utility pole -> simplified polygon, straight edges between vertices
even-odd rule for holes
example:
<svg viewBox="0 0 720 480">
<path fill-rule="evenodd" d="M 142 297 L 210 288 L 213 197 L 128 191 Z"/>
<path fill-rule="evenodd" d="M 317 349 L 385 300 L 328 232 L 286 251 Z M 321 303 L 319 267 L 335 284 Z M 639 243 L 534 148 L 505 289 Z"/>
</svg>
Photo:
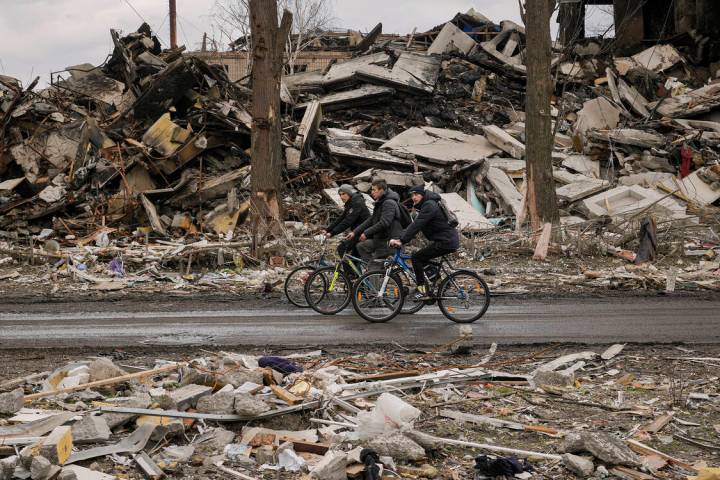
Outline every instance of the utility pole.
<svg viewBox="0 0 720 480">
<path fill-rule="evenodd" d="M 175 49 L 178 47 L 177 42 L 177 15 L 176 0 L 169 0 L 169 12 L 170 34 L 170 43 L 171 49 Z"/>
<path fill-rule="evenodd" d="M 284 46 L 292 24 L 292 15 L 288 10 L 284 11 L 280 25 L 278 27 L 277 0 L 249 0 L 252 46 L 252 126 L 251 141 L 252 149 L 251 170 L 252 210 L 254 218 L 253 225 L 253 241 L 257 242 L 260 225 L 267 225 L 270 229 L 280 223 L 281 201 L 280 197 L 282 164 L 283 155 L 281 141 L 281 104 L 280 95 Z"/>
<path fill-rule="evenodd" d="M 527 195 L 526 200 L 532 231 L 537 235 L 541 230 L 544 245 L 549 239 L 551 225 L 559 225 L 559 213 L 554 181 L 552 160 L 553 136 L 550 98 L 554 89 L 551 71 L 552 47 L 550 32 L 550 21 L 556 0 L 525 0 L 525 18 L 527 41 L 527 73 L 526 132 L 527 144 L 526 152 L 527 172 Z M 544 258 L 544 255 L 535 253 L 537 258 Z"/>
</svg>

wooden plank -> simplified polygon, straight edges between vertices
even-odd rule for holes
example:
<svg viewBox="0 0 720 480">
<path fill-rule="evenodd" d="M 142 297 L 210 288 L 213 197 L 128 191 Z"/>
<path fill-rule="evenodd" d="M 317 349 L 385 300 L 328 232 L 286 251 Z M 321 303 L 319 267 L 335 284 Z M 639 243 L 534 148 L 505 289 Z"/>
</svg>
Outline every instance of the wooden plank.
<svg viewBox="0 0 720 480">
<path fill-rule="evenodd" d="M 674 412 L 670 412 L 669 414 L 662 415 L 649 424 L 641 428 L 641 432 L 642 431 L 652 434 L 656 434 L 666 426 L 671 421 L 674 416 Z"/>
<path fill-rule="evenodd" d="M 99 381 L 91 382 L 72 387 L 42 392 L 25 396 L 26 404 L 34 400 L 59 395 L 65 393 L 69 393 L 106 386 L 115 385 L 124 382 L 135 380 L 139 380 L 147 377 L 171 372 L 176 370 L 182 366 L 180 363 L 173 365 L 167 365 L 156 369 L 139 372 L 134 373 Z"/>
<path fill-rule="evenodd" d="M 296 405 L 302 403 L 303 399 L 289 392 L 283 388 L 277 385 L 271 385 L 270 387 L 273 392 L 276 396 L 290 405 Z"/>
<path fill-rule="evenodd" d="M 281 443 L 282 442 L 288 441 L 293 443 L 294 450 L 297 452 L 303 452 L 310 453 L 318 455 L 325 455 L 330 448 L 329 444 L 301 441 L 284 436 L 280 436 Z"/>
</svg>

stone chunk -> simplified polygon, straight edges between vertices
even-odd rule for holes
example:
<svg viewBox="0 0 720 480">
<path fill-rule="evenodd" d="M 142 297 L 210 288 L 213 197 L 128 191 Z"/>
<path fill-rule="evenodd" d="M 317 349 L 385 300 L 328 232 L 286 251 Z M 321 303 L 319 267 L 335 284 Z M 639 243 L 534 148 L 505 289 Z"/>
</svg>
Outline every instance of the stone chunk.
<svg viewBox="0 0 720 480">
<path fill-rule="evenodd" d="M 46 478 L 50 472 L 52 465 L 50 461 L 45 458 L 41 456 L 37 456 L 33 458 L 30 468 L 31 478 L 33 480 L 42 480 Z"/>
<path fill-rule="evenodd" d="M 270 406 L 262 400 L 248 394 L 235 394 L 235 401 L 234 405 L 235 413 L 245 416 L 252 417 L 262 414 L 270 410 Z"/>
<path fill-rule="evenodd" d="M 213 395 L 202 397 L 197 403 L 197 410 L 202 413 L 221 414 L 234 414 L 235 399 L 235 395 L 227 392 L 219 392 Z"/>
<path fill-rule="evenodd" d="M 0 460 L 0 480 L 9 480 L 13 478 L 14 473 L 15 469 L 18 464 L 19 460 L 18 456 L 11 456 Z"/>
<path fill-rule="evenodd" d="M 574 386 L 575 381 L 575 377 L 573 373 L 568 374 L 563 372 L 555 371 L 539 371 L 534 375 L 533 380 L 537 386 L 543 386 L 541 385 L 565 388 Z"/>
<path fill-rule="evenodd" d="M 72 432 L 73 442 L 76 444 L 86 444 L 102 442 L 109 440 L 111 432 L 106 420 L 103 416 L 87 416 L 72 426 Z"/>
<path fill-rule="evenodd" d="M 376 437 L 368 443 L 368 448 L 373 448 L 380 456 L 389 456 L 400 461 L 417 461 L 425 458 L 425 450 L 419 444 L 400 433 Z"/>
<path fill-rule="evenodd" d="M 571 433 L 567 435 L 561 448 L 564 452 L 569 453 L 588 452 L 598 459 L 605 463 L 612 465 L 623 465 L 631 467 L 635 467 L 641 464 L 639 457 L 626 445 L 618 438 L 612 435 L 601 432 L 584 432 L 582 433 Z"/>
<path fill-rule="evenodd" d="M 0 394 L 0 415 L 13 415 L 22 409 L 24 404 L 24 392 L 22 388 L 19 388 L 10 392 Z"/>
<path fill-rule="evenodd" d="M 88 365 L 91 382 L 109 379 L 121 376 L 128 373 L 115 365 L 111 360 L 104 358 L 99 358 Z"/>
<path fill-rule="evenodd" d="M 586 478 L 592 476 L 594 472 L 594 463 L 590 459 L 567 453 L 562 455 L 562 460 L 565 467 L 577 476 L 581 478 Z"/>
<path fill-rule="evenodd" d="M 325 480 L 347 480 L 347 475 L 346 471 L 347 467 L 347 456 L 344 452 L 328 451 L 324 456 L 310 471 L 310 476 L 312 479 Z"/>
<path fill-rule="evenodd" d="M 195 408 L 199 399 L 212 394 L 212 388 L 207 386 L 201 385 L 189 384 L 169 393 L 169 397 L 174 403 L 177 410 L 183 411 L 191 408 Z"/>
</svg>

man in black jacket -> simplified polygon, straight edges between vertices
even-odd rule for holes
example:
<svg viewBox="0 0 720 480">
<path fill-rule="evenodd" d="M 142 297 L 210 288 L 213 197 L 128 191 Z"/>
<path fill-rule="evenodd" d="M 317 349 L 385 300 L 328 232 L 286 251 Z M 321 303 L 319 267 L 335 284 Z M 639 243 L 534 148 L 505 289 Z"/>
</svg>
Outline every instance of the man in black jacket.
<svg viewBox="0 0 720 480">
<path fill-rule="evenodd" d="M 428 262 L 432 259 L 455 252 L 459 247 L 459 236 L 457 230 L 449 224 L 448 220 L 439 205 L 441 198 L 438 194 L 426 190 L 422 184 L 411 188 L 410 192 L 415 208 L 419 210 L 419 215 L 402 233 L 399 237 L 394 237 L 390 245 L 398 248 L 408 243 L 420 232 L 432 243 L 412 254 L 412 263 L 418 289 L 417 300 L 427 300 L 431 299 L 424 269 Z"/>
<path fill-rule="evenodd" d="M 377 268 L 380 260 L 394 254 L 388 244 L 389 240 L 398 235 L 401 229 L 399 218 L 399 194 L 389 189 L 385 180 L 378 179 L 372 182 L 371 195 L 375 200 L 372 216 L 350 233 L 346 239 L 351 240 L 359 237 L 357 248 L 362 258 L 369 262 L 374 261 L 369 267 Z"/>
<path fill-rule="evenodd" d="M 362 193 L 356 191 L 351 185 L 344 184 L 339 187 L 338 192 L 341 199 L 344 203 L 344 208 L 343 213 L 323 232 L 327 238 L 337 235 L 349 229 L 352 230 L 360 225 L 370 217 L 370 213 L 365 203 L 365 199 Z M 350 250 L 357 256 L 356 246 L 357 240 L 342 240 L 337 249 L 338 255 L 342 256 L 346 251 Z"/>
</svg>

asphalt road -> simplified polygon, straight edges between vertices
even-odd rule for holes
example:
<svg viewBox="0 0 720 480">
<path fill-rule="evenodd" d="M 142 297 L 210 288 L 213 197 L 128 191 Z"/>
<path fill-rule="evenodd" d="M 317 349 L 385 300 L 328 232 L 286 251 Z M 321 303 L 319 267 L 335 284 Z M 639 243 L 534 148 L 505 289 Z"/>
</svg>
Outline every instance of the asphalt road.
<svg viewBox="0 0 720 480">
<path fill-rule="evenodd" d="M 199 301 L 163 301 L 153 302 L 42 303 L 33 305 L 0 304 L 0 348 L 122 347 L 148 345 L 347 345 L 400 343 L 406 345 L 439 345 L 458 337 L 457 327 L 442 316 L 437 308 L 430 308 L 412 316 L 400 316 L 386 324 L 370 324 L 355 315 L 351 308 L 334 317 L 322 316 L 307 310 L 292 309 L 280 303 L 275 307 L 245 309 L 246 302 L 203 303 Z M 485 317 L 473 325 L 475 342 L 482 343 L 526 344 L 550 342 L 605 343 L 618 342 L 657 343 L 677 342 L 694 343 L 720 343 L 720 300 L 655 297 L 657 298 L 567 299 L 552 301 L 538 301 L 503 298 L 494 301 Z"/>
</svg>

